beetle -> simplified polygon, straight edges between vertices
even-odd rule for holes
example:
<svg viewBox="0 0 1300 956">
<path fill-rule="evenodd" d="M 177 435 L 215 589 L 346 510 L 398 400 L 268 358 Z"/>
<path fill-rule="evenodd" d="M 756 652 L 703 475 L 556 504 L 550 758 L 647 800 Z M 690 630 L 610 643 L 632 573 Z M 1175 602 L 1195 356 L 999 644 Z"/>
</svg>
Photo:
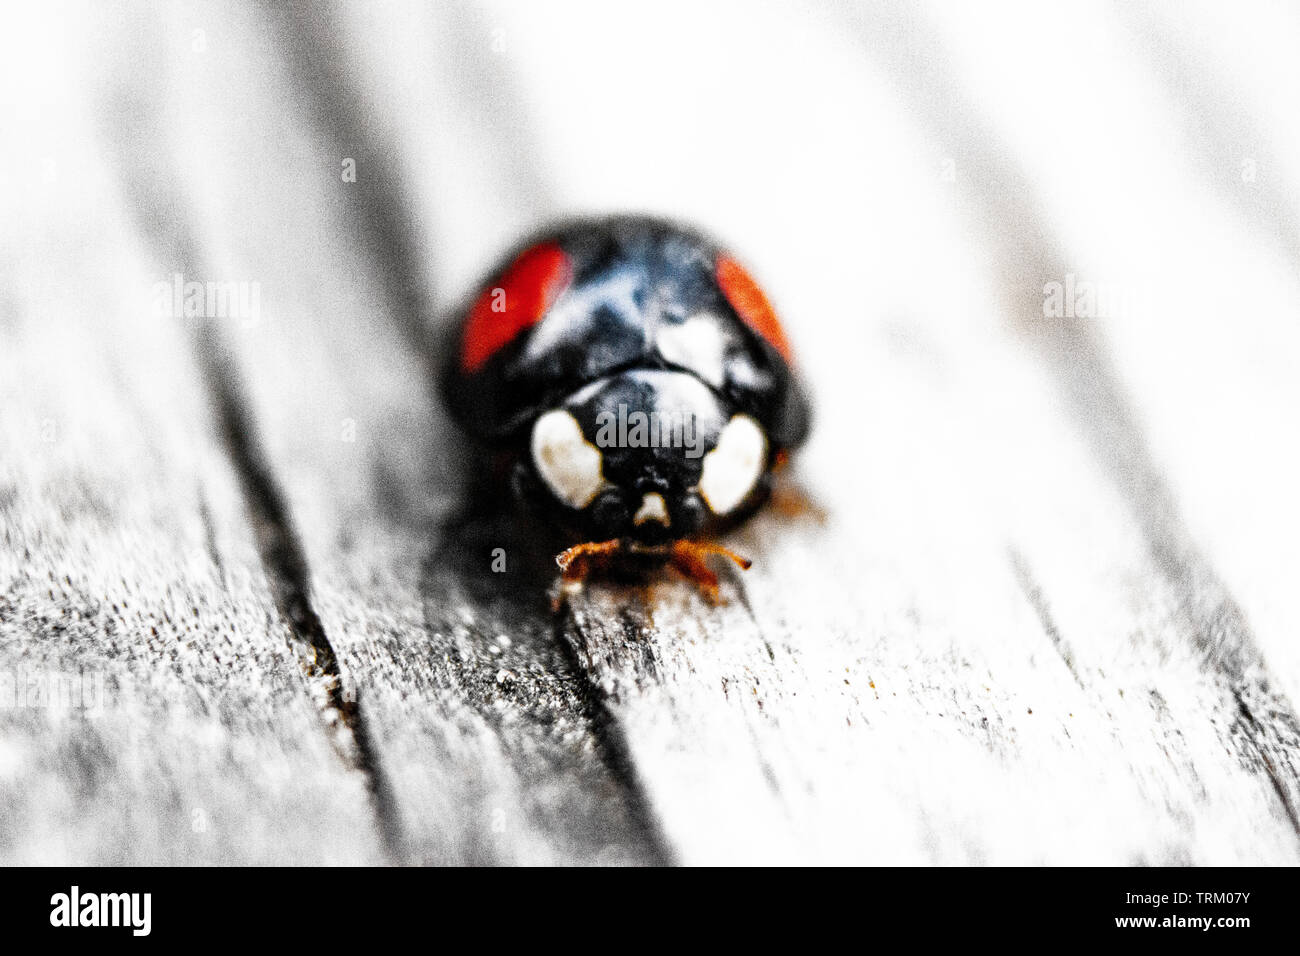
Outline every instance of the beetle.
<svg viewBox="0 0 1300 956">
<path fill-rule="evenodd" d="M 573 222 L 541 234 L 517 248 L 480 288 L 458 326 L 443 381 L 445 397 L 455 420 L 495 462 L 512 501 L 526 520 L 545 522 L 570 546 L 556 558 L 567 580 L 579 580 L 594 561 L 622 552 L 661 555 L 716 597 L 717 578 L 703 560 L 708 554 L 722 554 L 746 569 L 751 563 L 710 539 L 750 517 L 770 496 L 774 470 L 808 437 L 812 411 L 785 333 L 765 293 L 732 254 L 698 231 L 644 215 Z"/>
</svg>

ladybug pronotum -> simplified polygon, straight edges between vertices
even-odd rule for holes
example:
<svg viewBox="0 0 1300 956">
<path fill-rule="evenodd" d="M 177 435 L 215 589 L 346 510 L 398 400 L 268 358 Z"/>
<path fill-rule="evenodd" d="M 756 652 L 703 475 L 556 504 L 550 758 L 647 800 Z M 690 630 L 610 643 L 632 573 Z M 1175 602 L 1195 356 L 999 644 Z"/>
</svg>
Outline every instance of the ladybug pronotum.
<svg viewBox="0 0 1300 956">
<path fill-rule="evenodd" d="M 716 578 L 702 560 L 707 553 L 724 554 L 747 568 L 748 562 L 708 539 L 753 514 L 770 494 L 773 468 L 806 438 L 810 423 L 810 406 L 793 367 L 790 345 L 765 294 L 740 264 L 706 237 L 670 223 L 643 217 L 619 217 L 564 226 L 516 252 L 482 289 L 461 323 L 445 383 L 450 409 L 472 438 L 504 464 L 509 493 L 525 518 L 545 521 L 573 545 L 557 559 L 567 578 L 578 578 L 589 560 L 623 551 L 660 554 L 716 594 Z"/>
</svg>

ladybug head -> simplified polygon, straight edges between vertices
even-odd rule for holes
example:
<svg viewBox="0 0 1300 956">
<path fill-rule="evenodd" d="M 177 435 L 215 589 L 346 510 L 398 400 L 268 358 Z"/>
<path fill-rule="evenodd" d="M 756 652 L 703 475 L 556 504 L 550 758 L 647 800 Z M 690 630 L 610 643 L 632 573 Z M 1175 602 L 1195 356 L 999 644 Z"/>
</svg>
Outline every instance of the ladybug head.
<svg viewBox="0 0 1300 956">
<path fill-rule="evenodd" d="M 664 370 L 640 369 L 616 374 L 583 387 L 558 407 L 542 413 L 532 425 L 527 458 L 518 468 L 516 489 L 530 507 L 545 509 L 563 525 L 592 540 L 627 538 L 651 545 L 689 536 L 743 510 L 761 495 L 769 462 L 768 439 L 752 417 L 732 414 L 721 397 L 691 374 Z"/>
</svg>

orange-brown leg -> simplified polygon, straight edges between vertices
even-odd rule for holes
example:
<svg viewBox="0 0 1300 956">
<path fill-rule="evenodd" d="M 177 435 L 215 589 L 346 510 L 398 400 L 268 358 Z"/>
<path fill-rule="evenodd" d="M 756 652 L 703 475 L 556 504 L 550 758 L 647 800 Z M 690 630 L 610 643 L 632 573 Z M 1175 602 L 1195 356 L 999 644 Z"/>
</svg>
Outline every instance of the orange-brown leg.
<svg viewBox="0 0 1300 956">
<path fill-rule="evenodd" d="M 678 541 L 675 546 L 682 546 L 701 556 L 710 555 L 720 555 L 732 561 L 743 570 L 747 570 L 754 564 L 751 560 L 725 547 L 714 542 L 702 541 Z"/>
<path fill-rule="evenodd" d="M 718 598 L 718 577 L 707 565 L 705 558 L 710 555 L 721 555 L 733 561 L 742 569 L 747 569 L 753 565 L 751 561 L 720 545 L 710 542 L 681 540 L 673 543 L 669 553 L 669 559 L 673 566 L 688 578 L 696 582 L 707 598 L 712 602 L 716 602 Z"/>
<path fill-rule="evenodd" d="M 671 564 L 686 577 L 695 583 L 711 603 L 718 601 L 718 578 L 697 553 L 673 547 L 669 559 Z"/>
<path fill-rule="evenodd" d="M 768 501 L 768 509 L 786 519 L 811 521 L 819 525 L 824 525 L 828 519 L 824 509 L 809 497 L 802 487 L 791 481 L 778 481 L 774 487 Z"/>
<path fill-rule="evenodd" d="M 561 579 L 564 586 L 575 586 L 586 578 L 594 561 L 601 561 L 615 554 L 623 545 L 619 538 L 598 542 L 586 542 L 570 547 L 556 556 L 556 562 L 562 572 Z M 553 593 L 551 601 L 552 613 L 559 613 L 564 603 L 564 587 Z"/>
<path fill-rule="evenodd" d="M 570 547 L 556 557 L 556 563 L 560 567 L 564 581 L 580 581 L 588 574 L 592 560 L 607 556 L 619 550 L 622 545 L 621 538 L 598 542 L 586 542 Z"/>
</svg>

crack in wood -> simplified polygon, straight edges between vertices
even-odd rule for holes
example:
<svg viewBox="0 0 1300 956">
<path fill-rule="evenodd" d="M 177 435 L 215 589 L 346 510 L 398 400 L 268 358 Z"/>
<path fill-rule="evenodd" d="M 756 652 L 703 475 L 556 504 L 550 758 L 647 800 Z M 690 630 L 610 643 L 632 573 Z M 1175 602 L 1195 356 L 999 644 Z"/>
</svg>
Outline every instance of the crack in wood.
<svg viewBox="0 0 1300 956">
<path fill-rule="evenodd" d="M 433 546 L 423 562 L 420 586 L 430 661 L 414 667 L 415 674 L 427 674 L 439 691 L 437 698 L 451 724 L 467 727 L 466 734 L 487 733 L 525 789 L 517 800 L 537 832 L 545 834 L 571 860 L 666 865 L 670 860 L 621 733 L 576 661 L 571 647 L 556 633 L 565 627 L 564 616 L 553 610 L 548 590 L 555 577 L 554 550 L 522 529 L 479 489 L 479 496 L 428 535 Z M 497 546 L 510 556 L 509 566 L 500 573 L 488 571 L 484 559 Z M 503 863 L 495 836 L 484 844 Z"/>
<path fill-rule="evenodd" d="M 389 858 L 401 861 L 403 842 L 399 818 L 362 713 L 359 688 L 345 690 L 334 650 L 310 601 L 307 566 L 281 494 L 257 446 L 251 421 L 242 404 L 240 385 L 222 339 L 207 326 L 196 325 L 190 337 L 198 367 L 215 407 L 216 423 L 248 509 L 259 556 L 273 600 L 287 626 L 302 672 L 328 726 L 336 721 L 340 732 L 329 735 L 331 744 L 345 764 L 361 773 L 371 796 L 378 830 Z M 209 275 L 200 246 L 187 224 L 195 220 L 183 187 L 167 164 L 172 156 L 141 144 L 154 134 L 150 144 L 167 140 L 156 129 L 157 105 L 135 87 L 120 86 L 110 114 L 116 122 L 105 132 L 120 175 L 126 210 L 160 262 L 172 263 L 184 275 Z"/>
<path fill-rule="evenodd" d="M 580 635 L 581 627 L 566 601 L 555 614 L 554 640 L 576 677 L 578 690 L 586 710 L 601 762 L 621 787 L 631 820 L 653 866 L 675 866 L 676 858 L 653 810 L 652 803 L 638 772 L 624 729 L 611 709 L 607 692 L 593 679 L 590 664 L 584 665 L 578 654 L 577 646 L 587 647 L 587 643 Z M 579 636 L 570 638 L 570 631 L 578 632 Z"/>
<path fill-rule="evenodd" d="M 1238 709 L 1240 719 L 1239 724 L 1249 729 L 1241 735 L 1260 762 L 1295 832 L 1300 836 L 1300 814 L 1297 810 L 1296 799 L 1293 790 L 1294 784 L 1288 782 L 1288 777 L 1282 773 L 1261 742 L 1273 735 L 1256 717 L 1252 709 L 1245 701 L 1240 690 L 1234 688 L 1232 693 Z M 1275 714 L 1273 719 L 1284 718 L 1290 715 Z M 1293 781 L 1295 775 L 1293 770 L 1289 779 Z M 1290 727 L 1294 728 L 1295 724 L 1291 722 Z"/>
<path fill-rule="evenodd" d="M 331 736 L 331 742 L 342 760 L 365 777 L 387 855 L 393 862 L 401 862 L 405 855 L 401 824 L 390 787 L 369 734 L 361 707 L 360 688 L 345 688 L 336 653 L 310 600 L 308 567 L 281 494 L 259 449 L 233 373 L 216 360 L 222 349 L 212 335 L 198 334 L 194 339 L 207 387 L 215 400 L 222 440 L 238 478 L 251 519 L 257 547 L 272 595 L 289 631 L 309 692 L 320 695 L 327 723 L 336 716 L 345 734 Z"/>
<path fill-rule="evenodd" d="M 1062 635 L 1040 586 L 1034 577 L 1023 555 L 1016 548 L 1010 547 L 1008 553 L 1014 575 L 1049 640 L 1076 682 L 1080 687 L 1087 689 L 1078 671 L 1074 652 L 1068 641 Z"/>
<path fill-rule="evenodd" d="M 443 371 L 426 317 L 435 313 L 433 292 L 418 277 L 426 273 L 431 253 L 420 247 L 413 224 L 400 213 L 410 205 L 404 201 L 401 177 L 387 158 L 389 150 L 374 147 L 378 133 L 365 127 L 371 111 L 347 73 L 348 56 L 332 12 L 297 4 L 265 11 L 291 66 L 293 81 L 302 90 L 319 135 L 345 156 L 362 148 L 367 154 L 368 171 L 347 193 L 352 211 L 366 233 L 363 244 L 377 272 L 385 279 L 385 293 L 393 304 L 389 312 L 428 373 L 426 379 L 432 386 Z M 571 673 L 600 762 L 618 787 L 639 852 L 652 865 L 670 865 L 675 858 L 654 815 L 621 727 L 603 692 L 591 679 L 589 667 L 580 662 L 575 642 L 565 638 L 565 626 L 579 627 L 563 607 L 554 617 L 549 629 L 555 646 Z M 538 202 L 547 192 L 522 149 L 503 150 L 504 155 L 521 157 L 514 179 L 529 185 L 520 192 Z M 458 31 L 487 33 L 485 25 L 474 21 L 473 11 L 455 11 L 449 26 Z M 506 126 L 517 133 L 526 118 L 519 110 L 519 97 L 495 98 L 515 105 L 520 123 Z M 493 91 L 483 89 L 467 91 L 481 99 Z M 431 387 L 433 402 L 442 400 Z"/>
</svg>

